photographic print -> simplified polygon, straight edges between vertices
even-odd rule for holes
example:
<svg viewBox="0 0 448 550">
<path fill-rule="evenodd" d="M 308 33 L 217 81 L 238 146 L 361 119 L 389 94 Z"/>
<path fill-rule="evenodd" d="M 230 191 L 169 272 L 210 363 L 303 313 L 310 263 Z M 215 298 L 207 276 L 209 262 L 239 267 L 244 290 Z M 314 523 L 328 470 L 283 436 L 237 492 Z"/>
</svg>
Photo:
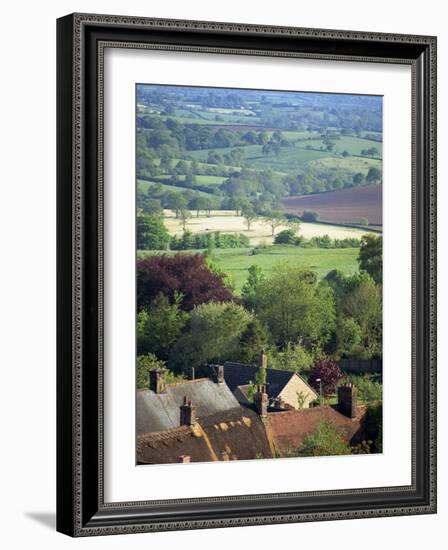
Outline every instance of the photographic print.
<svg viewBox="0 0 448 550">
<path fill-rule="evenodd" d="M 139 84 L 136 88 L 137 401 L 137 464 L 156 464 L 382 453 L 382 100 L 380 96 Z"/>
</svg>

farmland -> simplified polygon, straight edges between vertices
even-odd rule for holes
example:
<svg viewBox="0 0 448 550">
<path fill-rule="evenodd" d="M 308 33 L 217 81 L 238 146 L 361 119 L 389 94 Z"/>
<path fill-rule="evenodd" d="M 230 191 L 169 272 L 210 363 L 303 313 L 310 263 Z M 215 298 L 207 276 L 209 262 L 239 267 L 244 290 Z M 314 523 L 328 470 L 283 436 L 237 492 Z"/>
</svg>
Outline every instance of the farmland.
<svg viewBox="0 0 448 550">
<path fill-rule="evenodd" d="M 272 244 L 273 240 L 271 229 L 263 218 L 258 219 L 253 222 L 249 231 L 243 216 L 236 215 L 235 211 L 222 211 L 211 211 L 209 216 L 201 215 L 198 217 L 195 215 L 189 219 L 186 225 L 186 229 L 192 233 L 209 233 L 213 232 L 230 233 L 241 233 L 248 237 L 251 245 L 257 245 L 261 243 Z M 302 223 L 300 227 L 300 235 L 307 239 L 322 235 L 327 235 L 332 238 L 342 239 L 347 238 L 361 238 L 362 235 L 369 233 L 368 229 L 362 229 L 315 223 Z M 171 235 L 181 235 L 183 231 L 182 225 L 171 210 L 164 210 L 164 223 Z M 277 234 L 280 231 L 289 228 L 285 221 L 284 225 L 279 225 L 276 229 Z"/>
<path fill-rule="evenodd" d="M 312 210 L 318 212 L 322 221 L 351 224 L 356 223 L 359 218 L 363 217 L 367 219 L 370 225 L 377 226 L 382 226 L 382 190 L 381 186 L 375 185 L 350 189 L 346 189 L 324 193 L 294 197 L 288 197 L 282 200 L 286 211 L 301 216 L 304 210 Z"/>
</svg>

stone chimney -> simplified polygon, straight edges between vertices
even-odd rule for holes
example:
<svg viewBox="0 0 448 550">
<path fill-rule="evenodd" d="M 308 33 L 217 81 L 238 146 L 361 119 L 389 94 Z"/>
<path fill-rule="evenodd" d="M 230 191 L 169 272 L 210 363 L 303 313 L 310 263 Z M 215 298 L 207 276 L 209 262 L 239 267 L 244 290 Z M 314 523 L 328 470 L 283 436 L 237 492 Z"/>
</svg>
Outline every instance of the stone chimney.
<svg viewBox="0 0 448 550">
<path fill-rule="evenodd" d="M 184 396 L 183 403 L 180 407 L 180 426 L 192 426 L 196 424 L 196 407 L 192 404 L 191 400 L 188 400 L 187 396 Z"/>
<path fill-rule="evenodd" d="M 268 408 L 268 395 L 266 392 L 266 387 L 264 384 L 260 384 L 257 386 L 257 390 L 254 395 L 253 400 L 257 411 L 260 416 L 265 417 L 267 416 Z"/>
<path fill-rule="evenodd" d="M 162 368 L 157 368 L 149 370 L 149 389 L 153 391 L 154 393 L 158 394 L 162 394 L 166 393 L 166 382 L 165 377 L 167 370 Z"/>
<path fill-rule="evenodd" d="M 356 418 L 357 396 L 357 390 L 356 386 L 350 383 L 351 384 L 343 384 L 338 387 L 338 407 L 340 412 L 346 416 L 352 419 Z"/>
<path fill-rule="evenodd" d="M 211 364 L 210 367 L 212 371 L 212 379 L 217 383 L 223 383 L 225 382 L 224 371 L 224 365 L 219 365 Z"/>
</svg>

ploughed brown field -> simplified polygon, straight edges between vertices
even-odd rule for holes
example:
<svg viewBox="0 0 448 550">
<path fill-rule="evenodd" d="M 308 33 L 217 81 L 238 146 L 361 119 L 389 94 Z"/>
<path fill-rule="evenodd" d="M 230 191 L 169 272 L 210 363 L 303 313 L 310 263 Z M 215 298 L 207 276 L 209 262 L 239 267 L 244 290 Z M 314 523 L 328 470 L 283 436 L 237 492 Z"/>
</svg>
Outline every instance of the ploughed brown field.
<svg viewBox="0 0 448 550">
<path fill-rule="evenodd" d="M 302 215 L 304 210 L 312 210 L 318 212 L 320 216 L 320 221 L 340 223 L 355 224 L 359 221 L 359 218 L 367 218 L 369 225 L 382 226 L 382 185 L 370 185 L 351 189 L 345 189 L 317 194 L 288 197 L 283 200 L 285 211 L 292 214 Z"/>
</svg>

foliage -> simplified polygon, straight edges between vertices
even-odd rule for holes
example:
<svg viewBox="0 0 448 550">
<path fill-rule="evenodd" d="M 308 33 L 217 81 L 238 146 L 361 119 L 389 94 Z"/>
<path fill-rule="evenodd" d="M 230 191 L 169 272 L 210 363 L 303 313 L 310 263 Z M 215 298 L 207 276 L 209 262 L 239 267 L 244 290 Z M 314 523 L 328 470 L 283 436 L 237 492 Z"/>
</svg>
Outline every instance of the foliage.
<svg viewBox="0 0 448 550">
<path fill-rule="evenodd" d="M 274 240 L 274 244 L 283 244 L 298 245 L 301 240 L 296 234 L 296 232 L 292 229 L 286 229 L 281 231 L 275 236 Z"/>
<path fill-rule="evenodd" d="M 271 234 L 273 238 L 275 234 L 275 229 L 285 223 L 286 219 L 283 213 L 277 210 L 271 210 L 264 213 L 265 222 L 271 229 Z"/>
<path fill-rule="evenodd" d="M 284 350 L 282 351 L 272 350 L 269 354 L 269 362 L 270 368 L 301 373 L 309 371 L 314 361 L 313 355 L 305 350 L 303 346 L 297 343 L 296 344 L 288 342 Z"/>
<path fill-rule="evenodd" d="M 247 236 L 243 234 L 223 234 L 219 232 L 201 233 L 196 233 L 194 234 L 187 230 L 185 230 L 181 238 L 174 236 L 171 238 L 170 247 L 171 250 L 211 249 L 215 248 L 241 248 L 248 247 L 250 242 Z"/>
<path fill-rule="evenodd" d="M 343 433 L 337 428 L 335 424 L 329 421 L 323 421 L 318 423 L 314 432 L 306 436 L 301 447 L 298 450 L 297 456 L 330 456 L 351 454 L 351 450 L 350 447 L 345 440 Z"/>
<path fill-rule="evenodd" d="M 174 302 L 170 303 L 168 297 L 160 293 L 154 299 L 149 306 L 142 309 L 138 312 L 137 319 L 137 354 L 140 355 L 151 352 L 156 354 L 160 359 L 168 359 L 170 350 L 182 332 L 189 315 L 181 310 L 182 298 L 180 294 L 174 293 Z"/>
<path fill-rule="evenodd" d="M 370 440 L 363 440 L 363 441 L 352 447 L 351 452 L 356 455 L 363 454 L 371 454 L 372 450 L 371 451 L 373 442 Z"/>
<path fill-rule="evenodd" d="M 157 359 L 156 355 L 152 353 L 137 356 L 137 389 L 143 389 L 148 388 L 149 382 L 149 371 L 158 368 L 166 368 L 164 361 Z M 166 383 L 172 383 L 181 381 L 186 379 L 183 375 L 176 375 L 167 369 L 165 376 Z"/>
<path fill-rule="evenodd" d="M 334 328 L 335 318 L 334 297 L 331 289 L 326 283 L 318 283 L 316 275 L 312 271 L 291 267 L 285 263 L 275 266 L 270 277 L 260 282 L 255 293 L 254 302 L 254 309 L 259 318 L 267 325 L 276 343 L 280 348 L 284 348 L 289 342 L 296 342 L 300 337 L 306 349 L 320 348 L 328 341 Z"/>
<path fill-rule="evenodd" d="M 382 237 L 378 237 L 371 235 L 364 235 L 361 240 L 361 243 L 358 261 L 360 269 L 366 271 L 374 280 L 378 284 L 382 284 Z"/>
<path fill-rule="evenodd" d="M 252 208 L 245 208 L 242 213 L 244 219 L 247 226 L 247 230 L 250 231 L 253 222 L 257 219 L 257 215 L 256 214 Z"/>
<path fill-rule="evenodd" d="M 318 212 L 310 210 L 305 210 L 302 215 L 301 217 L 304 222 L 315 222 L 319 220 L 320 216 Z"/>
<path fill-rule="evenodd" d="M 382 453 L 382 434 L 383 430 L 382 426 L 383 422 L 383 411 L 382 402 L 376 402 L 376 403 L 369 405 L 367 409 L 365 421 L 366 433 L 369 439 L 373 441 L 373 452 Z"/>
<path fill-rule="evenodd" d="M 322 387 L 322 395 L 327 396 L 335 392 L 337 384 L 344 376 L 344 375 L 337 365 L 332 359 L 326 358 L 322 358 L 317 361 L 312 369 L 308 378 L 308 383 L 316 390 L 320 393 L 320 387 Z"/>
<path fill-rule="evenodd" d="M 239 340 L 239 351 L 238 360 L 244 363 L 251 364 L 256 364 L 261 349 L 266 349 L 269 343 L 269 334 L 266 328 L 260 320 L 254 317 L 248 324 L 244 331 L 243 331 Z"/>
<path fill-rule="evenodd" d="M 382 399 L 383 388 L 381 383 L 373 376 L 369 374 L 358 375 L 348 374 L 345 381 L 353 384 L 356 386 L 358 394 L 358 398 L 365 403 L 373 403 L 380 402 Z"/>
<path fill-rule="evenodd" d="M 198 368 L 212 362 L 224 361 L 239 357 L 240 342 L 242 335 L 254 317 L 241 306 L 231 303 L 223 303 L 211 302 L 199 305 L 193 309 L 186 330 L 177 342 L 172 351 L 168 365 L 177 372 L 184 372 L 192 367 Z"/>
<path fill-rule="evenodd" d="M 339 353 L 349 356 L 354 348 L 359 345 L 362 339 L 362 330 L 358 323 L 352 318 L 341 318 L 338 323 L 337 332 L 337 346 Z"/>
<path fill-rule="evenodd" d="M 249 309 L 253 309 L 255 306 L 257 297 L 257 293 L 261 285 L 265 279 L 262 269 L 256 265 L 251 265 L 248 269 L 249 274 L 243 286 L 241 295 L 244 305 Z"/>
<path fill-rule="evenodd" d="M 162 255 L 149 256 L 137 262 L 137 299 L 138 309 L 145 307 L 160 293 L 166 295 L 171 303 L 175 302 L 176 293 L 182 294 L 182 309 L 188 311 L 195 306 L 209 301 L 228 302 L 233 300 L 232 292 L 226 287 L 223 276 L 212 272 L 207 265 L 205 257 L 201 254 L 191 254 L 187 255 L 179 254 L 174 256 Z"/>
<path fill-rule="evenodd" d="M 170 241 L 170 237 L 161 217 L 157 215 L 145 215 L 143 216 L 137 216 L 136 225 L 137 223 L 137 248 L 147 250 L 166 250 Z"/>
</svg>

